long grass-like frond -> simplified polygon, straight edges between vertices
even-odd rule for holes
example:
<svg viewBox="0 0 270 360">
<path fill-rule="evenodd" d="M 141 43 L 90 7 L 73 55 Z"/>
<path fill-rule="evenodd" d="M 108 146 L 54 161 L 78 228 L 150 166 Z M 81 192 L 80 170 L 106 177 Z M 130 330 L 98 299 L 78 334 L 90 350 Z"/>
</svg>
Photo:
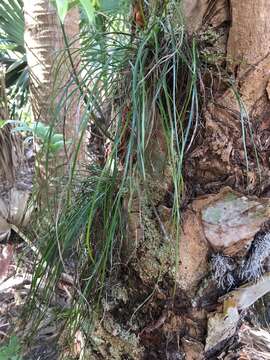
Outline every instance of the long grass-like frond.
<svg viewBox="0 0 270 360">
<path fill-rule="evenodd" d="M 58 187 L 56 206 L 52 206 L 54 223 L 44 229 L 41 225 L 38 230 L 42 260 L 38 262 L 32 287 L 32 295 L 36 295 L 44 279 L 46 284 L 43 300 L 48 305 L 54 288 L 72 255 L 76 258 L 78 275 L 74 289 L 74 298 L 77 302 L 69 311 L 68 319 L 71 325 L 76 327 L 82 319 L 97 310 L 113 268 L 118 261 L 119 251 L 126 226 L 123 205 L 125 198 L 132 198 L 133 193 L 147 187 L 153 171 L 162 174 L 163 168 L 155 169 L 155 160 L 151 154 L 151 149 L 156 129 L 160 128 L 165 143 L 164 148 L 157 150 L 170 166 L 174 189 L 173 220 L 177 230 L 175 238 L 179 239 L 179 232 L 181 201 L 183 189 L 183 168 L 184 156 L 189 149 L 195 136 L 199 120 L 199 97 L 197 87 L 199 72 L 199 66 L 196 42 L 188 40 L 177 3 L 167 7 L 165 2 L 163 6 L 153 5 L 153 9 L 146 8 L 146 18 L 144 28 L 139 28 L 130 23 L 130 14 L 118 14 L 101 16 L 96 26 L 82 28 L 81 39 L 81 62 L 78 67 L 72 60 L 78 51 L 72 44 L 66 42 L 67 54 L 71 61 L 72 75 L 65 88 L 75 89 L 70 92 L 57 103 L 55 115 L 56 121 L 61 121 L 61 111 L 72 97 L 79 93 L 84 110 L 73 157 L 73 162 L 67 177 Z M 88 125 L 93 123 L 99 130 L 105 145 L 109 143 L 109 149 L 103 162 L 97 167 L 89 167 L 84 172 L 78 168 L 77 156 Z M 179 247 L 176 243 L 177 252 Z"/>
</svg>

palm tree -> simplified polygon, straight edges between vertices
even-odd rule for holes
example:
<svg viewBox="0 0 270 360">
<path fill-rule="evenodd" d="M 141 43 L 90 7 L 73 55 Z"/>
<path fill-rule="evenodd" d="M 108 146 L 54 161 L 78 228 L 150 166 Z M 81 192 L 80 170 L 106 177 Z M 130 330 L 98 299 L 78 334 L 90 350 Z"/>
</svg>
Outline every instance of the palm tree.
<svg viewBox="0 0 270 360">
<path fill-rule="evenodd" d="M 80 21 L 78 9 L 74 8 L 69 11 L 62 27 L 59 18 L 56 9 L 49 0 L 35 1 L 24 1 L 25 34 L 24 36 L 27 60 L 30 76 L 30 89 L 31 105 L 35 121 L 44 123 L 50 126 L 54 123 L 58 123 L 57 127 L 60 133 L 63 128 L 66 139 L 77 139 L 81 118 L 81 105 L 79 99 L 80 92 L 74 87 L 68 85 L 77 76 L 76 72 L 80 62 L 79 27 Z M 64 102 L 64 106 L 60 106 L 56 107 L 57 102 Z M 68 96 L 75 91 L 78 96 Z M 65 50 L 69 43 L 69 49 L 68 54 Z"/>
</svg>

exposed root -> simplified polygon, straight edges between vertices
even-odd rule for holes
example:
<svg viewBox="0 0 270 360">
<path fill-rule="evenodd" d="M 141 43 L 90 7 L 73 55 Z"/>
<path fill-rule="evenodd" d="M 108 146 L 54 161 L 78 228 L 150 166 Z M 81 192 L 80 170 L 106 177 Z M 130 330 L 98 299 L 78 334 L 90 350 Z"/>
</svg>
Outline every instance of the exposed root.
<svg viewBox="0 0 270 360">
<path fill-rule="evenodd" d="M 263 267 L 266 258 L 270 256 L 270 233 L 266 233 L 266 234 L 258 236 L 253 242 L 250 250 L 249 255 L 245 263 L 240 271 L 241 278 L 245 280 L 249 280 L 256 279 L 260 278 L 264 272 Z"/>
<path fill-rule="evenodd" d="M 235 270 L 236 266 L 236 265 L 234 261 L 231 257 L 223 255 L 224 254 L 213 254 L 211 260 L 211 265 L 213 273 L 214 278 L 217 282 L 219 287 L 223 289 L 229 289 L 235 284 L 235 280 L 233 274 L 231 273 Z"/>
</svg>

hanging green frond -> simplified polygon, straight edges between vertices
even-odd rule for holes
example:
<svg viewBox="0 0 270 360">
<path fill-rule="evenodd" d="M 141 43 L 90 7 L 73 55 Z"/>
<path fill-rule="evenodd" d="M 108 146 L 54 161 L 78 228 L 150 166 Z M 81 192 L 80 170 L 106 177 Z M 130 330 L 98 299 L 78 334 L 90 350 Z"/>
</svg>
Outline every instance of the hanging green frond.
<svg viewBox="0 0 270 360">
<path fill-rule="evenodd" d="M 187 37 L 177 3 L 168 6 L 155 4 L 149 9 L 145 3 L 145 16 L 148 15 L 143 27 L 138 23 L 130 20 L 130 14 L 117 13 L 96 17 L 96 26 L 83 26 L 81 36 L 81 50 L 82 62 L 76 70 L 71 58 L 79 49 L 74 49 L 65 36 L 67 54 L 71 62 L 73 72 L 66 86 L 68 96 L 58 100 L 55 117 L 59 119 L 62 110 L 75 94 L 80 93 L 80 102 L 84 104 L 84 111 L 80 128 L 80 140 L 73 155 L 73 161 L 68 178 L 61 182 L 58 198 L 54 199 L 56 204 L 61 204 L 58 214 L 51 214 L 51 219 L 56 219 L 51 227 L 44 229 L 40 223 L 40 245 L 44 259 L 38 264 L 31 294 L 36 294 L 43 278 L 47 281 L 44 299 L 47 304 L 71 254 L 76 253 L 78 280 L 76 286 L 79 290 L 75 295 L 76 303 L 68 316 L 69 324 L 76 328 L 81 320 L 97 310 L 118 257 L 121 244 L 125 236 L 126 222 L 124 202 L 132 203 L 132 197 L 142 189 L 147 189 L 151 178 L 158 176 L 163 180 L 164 164 L 168 163 L 173 181 L 173 221 L 177 232 L 176 239 L 179 239 L 180 214 L 183 189 L 183 167 L 184 157 L 191 147 L 199 122 L 199 98 L 197 86 L 199 75 L 199 64 L 196 43 Z M 109 149 L 104 157 L 104 161 L 96 168 L 90 167 L 83 173 L 77 171 L 77 155 L 89 123 L 94 124 Z M 176 264 L 178 261 L 178 245 L 176 242 Z M 61 73 L 61 61 L 56 73 Z M 161 139 L 162 147 L 156 146 Z"/>
</svg>

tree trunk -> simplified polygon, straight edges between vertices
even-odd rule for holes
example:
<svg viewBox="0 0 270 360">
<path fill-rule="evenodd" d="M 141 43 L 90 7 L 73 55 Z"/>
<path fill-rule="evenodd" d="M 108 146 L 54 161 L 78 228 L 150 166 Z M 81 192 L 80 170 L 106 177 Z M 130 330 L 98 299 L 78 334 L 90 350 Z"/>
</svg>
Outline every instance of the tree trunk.
<svg viewBox="0 0 270 360">
<path fill-rule="evenodd" d="M 269 11 L 269 2 L 265 1 L 250 2 L 242 1 L 230 1 L 230 18 L 222 17 L 220 25 L 222 29 L 230 20 L 231 26 L 227 30 L 224 51 L 226 58 L 226 69 L 231 76 L 232 85 L 222 83 L 214 91 L 212 100 L 208 101 L 204 114 L 205 122 L 205 132 L 201 146 L 195 149 L 188 162 L 188 172 L 192 177 L 192 183 L 197 190 L 210 191 L 221 185 L 229 185 L 242 191 L 263 194 L 269 188 L 269 179 L 268 144 L 266 138 L 269 131 L 268 119 L 269 115 L 269 64 L 270 58 L 268 53 L 269 43 L 269 23 L 266 18 Z M 211 25 L 211 16 L 208 21 Z M 212 29 L 218 32 L 219 28 Z M 214 46 L 211 51 L 216 51 Z M 215 14 L 214 8 L 211 13 Z"/>
<path fill-rule="evenodd" d="M 108 295 L 109 310 L 96 329 L 94 337 L 90 340 L 92 347 L 87 356 L 94 359 L 183 359 L 217 359 L 229 359 L 251 354 L 250 339 L 258 334 L 248 334 L 239 347 L 234 349 L 231 341 L 238 330 L 243 311 L 269 290 L 269 281 L 267 277 L 256 285 L 247 282 L 260 274 L 262 263 L 270 255 L 268 233 L 264 227 L 269 215 L 269 200 L 242 195 L 250 193 L 261 195 L 267 191 L 269 186 L 269 147 L 267 138 L 270 128 L 269 118 L 270 64 L 269 45 L 270 23 L 268 19 L 270 4 L 268 0 L 219 0 L 214 2 L 209 0 L 185 0 L 184 5 L 187 27 L 191 35 L 195 32 L 200 46 L 214 57 L 214 65 L 207 53 L 204 58 L 204 65 L 211 69 L 212 75 L 204 74 L 206 101 L 203 111 L 200 135 L 185 163 L 185 179 L 194 200 L 190 201 L 182 216 L 182 233 L 180 239 L 180 258 L 175 288 L 174 278 L 175 244 L 175 233 L 170 224 L 172 211 L 166 200 L 170 181 L 165 177 L 155 176 L 155 172 L 151 173 L 149 183 L 151 201 L 147 202 L 143 190 L 133 202 L 133 206 L 128 216 L 128 234 L 125 246 L 127 262 L 115 288 Z M 163 161 L 167 154 L 162 146 L 163 140 L 157 125 L 155 137 L 151 143 L 149 157 L 154 153 L 151 163 Z M 211 268 L 208 263 L 209 255 L 214 255 Z M 219 41 L 211 43 L 212 36 Z M 260 356 L 254 348 L 254 356 Z M 248 283 L 246 287 L 240 287 L 244 283 Z M 164 235 L 164 228 L 169 236 Z M 263 351 L 268 352 L 267 345 Z"/>
<path fill-rule="evenodd" d="M 76 87 L 74 80 L 77 69 L 80 63 L 79 46 L 79 12 L 77 8 L 73 8 L 68 12 L 64 23 L 64 27 L 68 44 L 72 43 L 69 50 L 73 64 L 71 62 L 66 50 L 66 46 L 56 9 L 49 0 L 34 0 L 30 1 L 24 1 L 25 27 L 25 44 L 27 55 L 27 60 L 30 71 L 30 85 L 31 103 L 35 121 L 40 121 L 47 124 L 57 124 L 53 126 L 59 132 L 63 132 L 67 140 L 78 138 L 78 130 L 80 123 L 81 110 L 80 95 L 79 91 Z M 74 90 L 75 92 L 69 101 L 65 101 L 65 107 L 60 110 L 57 109 L 63 102 Z"/>
</svg>

